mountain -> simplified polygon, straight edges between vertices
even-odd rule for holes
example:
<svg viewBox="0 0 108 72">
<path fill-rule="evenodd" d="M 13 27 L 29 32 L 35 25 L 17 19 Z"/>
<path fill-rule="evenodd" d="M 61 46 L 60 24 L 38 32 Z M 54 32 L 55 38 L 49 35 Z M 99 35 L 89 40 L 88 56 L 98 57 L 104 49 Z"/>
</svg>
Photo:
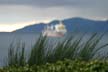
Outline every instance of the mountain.
<svg viewBox="0 0 108 72">
<path fill-rule="evenodd" d="M 82 18 L 76 17 L 74 18 L 70 18 L 62 20 L 62 21 L 66 27 L 69 33 L 70 32 L 103 32 L 108 31 L 108 20 L 104 21 L 99 21 Z M 19 29 L 15 31 L 12 32 L 41 32 L 47 24 L 45 24 L 47 23 L 38 23 L 40 24 L 35 24 L 27 26 L 21 29 Z M 49 25 L 55 25 L 59 23 L 59 20 L 55 20 L 49 23 L 48 24 Z"/>
<path fill-rule="evenodd" d="M 40 23 L 38 24 L 30 25 L 20 29 L 13 31 L 14 32 L 39 32 L 43 30 L 46 25 L 45 23 Z"/>
</svg>

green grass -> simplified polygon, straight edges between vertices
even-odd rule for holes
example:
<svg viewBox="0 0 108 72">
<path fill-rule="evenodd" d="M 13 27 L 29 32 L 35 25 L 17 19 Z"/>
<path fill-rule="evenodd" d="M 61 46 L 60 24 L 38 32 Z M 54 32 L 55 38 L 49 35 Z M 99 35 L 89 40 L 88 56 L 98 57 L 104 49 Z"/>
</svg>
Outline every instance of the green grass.
<svg viewBox="0 0 108 72">
<path fill-rule="evenodd" d="M 22 45 L 19 41 L 16 45 L 15 47 L 12 42 L 12 44 L 11 44 L 9 49 L 8 52 L 7 65 L 10 66 L 24 66 L 26 64 L 25 51 L 25 44 L 23 42 Z"/>
<path fill-rule="evenodd" d="M 47 63 L 43 65 L 34 65 L 32 66 L 26 65 L 22 67 L 17 67 L 13 66 L 0 69 L 0 72 L 108 72 L 108 61 L 103 60 L 99 61 L 101 60 L 86 61 L 80 60 L 75 60 L 63 59 L 65 60 L 61 61 L 60 60 L 54 63 Z"/>
<path fill-rule="evenodd" d="M 96 33 L 91 36 L 92 37 L 87 38 L 86 42 L 83 42 L 83 38 L 85 37 L 84 35 L 77 37 L 74 35 L 70 37 L 66 38 L 62 41 L 56 42 L 56 44 L 52 44 L 49 42 L 49 38 L 47 37 L 40 36 L 33 47 L 32 47 L 28 58 L 26 58 L 25 51 L 25 45 L 24 43 L 20 43 L 16 44 L 15 48 L 13 44 L 10 45 L 10 46 L 8 54 L 8 59 L 7 59 L 8 61 L 7 66 L 23 66 L 27 65 L 31 66 L 36 65 L 44 65 L 48 63 L 54 63 L 60 60 L 61 61 L 65 60 L 66 59 L 74 60 L 89 61 L 94 59 L 103 59 L 104 57 L 104 59 L 108 56 L 104 56 L 104 55 L 101 57 L 97 55 L 96 57 L 97 52 L 104 48 L 108 46 L 108 44 L 101 45 L 100 47 L 97 46 L 102 38 L 103 36 L 103 34 L 98 34 Z M 94 57 L 95 55 L 95 58 Z"/>
</svg>

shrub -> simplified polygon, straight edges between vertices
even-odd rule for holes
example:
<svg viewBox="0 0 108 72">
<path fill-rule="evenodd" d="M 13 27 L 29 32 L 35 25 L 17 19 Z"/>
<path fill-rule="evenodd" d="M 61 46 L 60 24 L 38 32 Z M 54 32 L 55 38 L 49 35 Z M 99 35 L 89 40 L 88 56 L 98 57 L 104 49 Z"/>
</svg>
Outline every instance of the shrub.
<svg viewBox="0 0 108 72">
<path fill-rule="evenodd" d="M 108 70 L 108 61 L 101 60 L 103 61 L 95 60 L 90 61 L 86 62 L 88 61 L 74 60 L 65 59 L 62 61 L 58 61 L 54 63 L 47 63 L 44 65 L 37 65 L 29 66 L 27 65 L 23 67 L 8 67 L 1 69 L 0 70 L 3 72 L 107 72 Z"/>
</svg>

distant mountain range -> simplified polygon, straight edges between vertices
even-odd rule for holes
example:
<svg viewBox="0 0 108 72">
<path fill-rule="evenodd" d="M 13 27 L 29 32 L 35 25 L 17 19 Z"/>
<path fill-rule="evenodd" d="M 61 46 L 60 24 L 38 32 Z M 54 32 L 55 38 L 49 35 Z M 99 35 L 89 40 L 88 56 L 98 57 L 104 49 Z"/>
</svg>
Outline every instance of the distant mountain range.
<svg viewBox="0 0 108 72">
<path fill-rule="evenodd" d="M 62 20 L 62 21 L 66 27 L 66 28 L 68 31 L 69 32 L 103 32 L 108 31 L 108 20 L 104 21 L 99 21 L 93 20 L 82 18 L 77 17 L 75 18 L 70 18 Z M 45 23 L 38 23 L 40 24 L 35 24 L 27 26 L 23 28 L 13 31 L 14 32 L 42 32 L 42 30 L 43 30 L 45 26 L 46 26 L 48 25 Z M 55 25 L 59 23 L 59 20 L 56 20 L 52 21 L 49 23 L 47 24 L 52 25 Z"/>
</svg>

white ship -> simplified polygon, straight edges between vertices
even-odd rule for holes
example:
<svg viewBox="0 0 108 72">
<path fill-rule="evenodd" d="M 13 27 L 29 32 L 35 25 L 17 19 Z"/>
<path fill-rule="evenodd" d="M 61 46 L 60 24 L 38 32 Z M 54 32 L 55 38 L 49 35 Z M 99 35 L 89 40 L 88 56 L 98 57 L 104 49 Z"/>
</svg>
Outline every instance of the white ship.
<svg viewBox="0 0 108 72">
<path fill-rule="evenodd" d="M 59 37 L 64 36 L 67 31 L 65 26 L 61 21 L 60 24 L 58 24 L 54 26 L 48 26 L 44 29 L 42 33 L 44 37 L 45 36 L 56 37 Z"/>
</svg>

